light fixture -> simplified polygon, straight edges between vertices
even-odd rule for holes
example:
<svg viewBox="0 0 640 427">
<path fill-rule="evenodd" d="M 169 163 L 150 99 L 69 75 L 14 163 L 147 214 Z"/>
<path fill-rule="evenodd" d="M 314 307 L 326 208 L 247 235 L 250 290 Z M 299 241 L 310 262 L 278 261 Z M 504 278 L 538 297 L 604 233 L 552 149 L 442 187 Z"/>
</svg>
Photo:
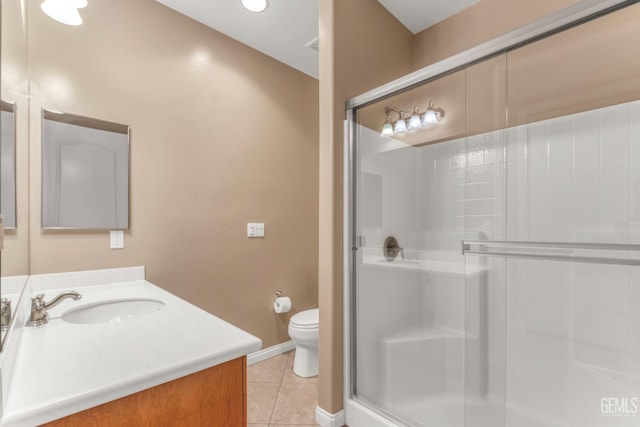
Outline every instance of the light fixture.
<svg viewBox="0 0 640 427">
<path fill-rule="evenodd" d="M 440 108 L 436 108 L 434 103 L 430 102 L 428 108 L 424 114 L 420 113 L 418 108 L 414 107 L 413 112 L 410 114 L 395 107 L 385 107 L 386 120 L 382 127 L 381 136 L 385 137 L 389 137 L 394 135 L 416 130 L 421 128 L 441 121 L 445 114 L 444 110 Z M 392 112 L 397 114 L 398 118 L 393 122 L 391 118 Z"/>
<path fill-rule="evenodd" d="M 400 118 L 396 121 L 393 128 L 394 134 L 398 134 L 406 132 L 408 130 L 405 115 L 405 113 L 401 111 L 399 114 L 400 114 Z"/>
<path fill-rule="evenodd" d="M 417 129 L 421 127 L 422 127 L 422 122 L 419 111 L 416 107 L 414 107 L 414 111 L 409 120 L 408 129 L 411 130 Z"/>
<path fill-rule="evenodd" d="M 261 12 L 267 9 L 269 5 L 268 0 L 242 0 L 242 3 L 244 7 L 248 10 L 252 12 Z"/>
<path fill-rule="evenodd" d="M 430 102 L 427 110 L 424 114 L 422 124 L 425 126 L 433 124 L 441 121 L 444 116 L 444 111 L 440 108 L 435 108 L 434 102 Z"/>
<path fill-rule="evenodd" d="M 75 26 L 81 25 L 83 21 L 77 9 L 87 7 L 87 0 L 44 0 L 40 8 L 51 18 L 63 24 Z"/>
<path fill-rule="evenodd" d="M 383 126 L 381 133 L 381 136 L 392 136 L 394 133 L 392 125 L 388 113 L 387 115 L 387 119 Z"/>
</svg>

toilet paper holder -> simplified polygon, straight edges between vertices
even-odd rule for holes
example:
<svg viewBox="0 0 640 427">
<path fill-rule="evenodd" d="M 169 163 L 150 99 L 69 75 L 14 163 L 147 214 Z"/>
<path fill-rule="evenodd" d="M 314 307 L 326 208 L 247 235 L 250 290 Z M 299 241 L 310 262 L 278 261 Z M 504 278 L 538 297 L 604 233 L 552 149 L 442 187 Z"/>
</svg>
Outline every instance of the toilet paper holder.
<svg viewBox="0 0 640 427">
<path fill-rule="evenodd" d="M 279 314 L 290 312 L 292 307 L 291 299 L 285 296 L 281 291 L 277 291 L 276 295 L 273 302 L 273 307 L 275 312 Z"/>
</svg>

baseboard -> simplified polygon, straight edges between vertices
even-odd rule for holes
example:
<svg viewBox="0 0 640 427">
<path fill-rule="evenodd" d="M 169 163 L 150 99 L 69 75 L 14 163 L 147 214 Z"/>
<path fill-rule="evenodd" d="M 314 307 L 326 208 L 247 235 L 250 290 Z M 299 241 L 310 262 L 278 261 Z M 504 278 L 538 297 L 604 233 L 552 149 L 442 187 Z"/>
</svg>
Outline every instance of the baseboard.
<svg viewBox="0 0 640 427">
<path fill-rule="evenodd" d="M 249 366 L 287 352 L 291 350 L 295 349 L 295 343 L 291 340 L 271 347 L 266 348 L 250 354 L 247 357 L 247 365 Z"/>
<path fill-rule="evenodd" d="M 337 414 L 331 414 L 323 409 L 317 406 L 316 411 L 316 420 L 321 427 L 343 427 L 345 422 L 345 417 L 344 410 L 340 410 Z"/>
</svg>

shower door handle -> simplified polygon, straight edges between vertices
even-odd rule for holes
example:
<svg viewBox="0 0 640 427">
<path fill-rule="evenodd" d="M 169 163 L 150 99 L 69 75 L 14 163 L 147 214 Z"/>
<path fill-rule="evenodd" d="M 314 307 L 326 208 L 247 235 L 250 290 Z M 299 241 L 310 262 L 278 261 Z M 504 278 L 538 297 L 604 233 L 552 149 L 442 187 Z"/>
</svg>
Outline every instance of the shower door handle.
<svg viewBox="0 0 640 427">
<path fill-rule="evenodd" d="M 356 251 L 359 249 L 357 248 L 364 247 L 365 245 L 365 236 L 360 235 L 355 237 L 354 245 L 351 248 L 352 251 Z"/>
</svg>

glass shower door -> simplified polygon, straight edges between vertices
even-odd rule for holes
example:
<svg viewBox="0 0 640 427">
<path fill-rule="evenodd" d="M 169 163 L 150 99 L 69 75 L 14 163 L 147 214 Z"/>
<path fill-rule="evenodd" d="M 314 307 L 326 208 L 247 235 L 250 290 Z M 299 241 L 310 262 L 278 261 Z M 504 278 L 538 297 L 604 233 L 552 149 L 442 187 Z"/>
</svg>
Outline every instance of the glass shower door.
<svg viewBox="0 0 640 427">
<path fill-rule="evenodd" d="M 557 426 L 594 427 L 629 427 L 637 425 L 638 379 L 637 339 L 635 335 L 634 304 L 638 303 L 638 295 L 634 290 L 640 270 L 640 245 L 576 244 L 574 248 L 551 243 L 546 247 L 526 244 L 513 246 L 508 242 L 486 242 L 481 245 L 469 243 L 468 262 L 473 265 L 496 258 L 507 265 L 505 330 L 489 330 L 488 340 L 499 340 L 504 347 L 504 400 L 495 400 L 485 408 L 505 421 L 499 424 L 483 421 L 479 426 L 502 425 L 509 427 L 553 427 Z M 502 277 L 488 277 L 487 287 L 503 288 Z M 469 399 L 467 408 L 474 408 Z"/>
<path fill-rule="evenodd" d="M 635 4 L 561 32 L 508 49 L 503 53 L 394 95 L 354 108 L 352 167 L 354 202 L 351 299 L 351 391 L 353 399 L 400 425 L 427 427 L 631 427 L 640 423 L 640 275 L 640 57 L 629 52 L 630 41 L 640 40 L 640 5 Z M 440 112 L 411 130 L 413 113 L 425 119 L 428 107 Z"/>
<path fill-rule="evenodd" d="M 358 110 L 356 115 L 355 134 L 357 158 L 355 162 L 356 232 L 359 246 L 355 252 L 355 338 L 352 349 L 355 369 L 354 398 L 402 425 L 438 427 L 464 427 L 465 263 L 460 251 L 460 240 L 464 237 L 465 181 L 465 72 L 461 71 Z M 409 117 L 417 108 L 422 119 L 431 102 L 444 113 L 445 120 L 413 130 L 397 133 L 393 136 L 381 136 L 381 128 L 389 116 L 390 124 Z M 451 139 L 445 143 L 435 143 L 443 139 Z"/>
<path fill-rule="evenodd" d="M 628 427 L 640 425 L 640 347 L 638 318 L 640 259 L 638 215 L 640 164 L 640 60 L 625 49 L 629 40 L 640 40 L 640 5 L 635 5 L 508 52 L 507 63 L 506 197 L 505 212 L 507 231 L 504 239 L 484 238 L 466 241 L 467 268 L 494 262 L 505 265 L 504 275 L 499 269 L 487 274 L 485 287 L 503 292 L 504 328 L 488 328 L 488 340 L 502 346 L 504 373 L 494 372 L 496 378 L 503 377 L 502 397 L 494 408 L 508 427 Z"/>
</svg>

